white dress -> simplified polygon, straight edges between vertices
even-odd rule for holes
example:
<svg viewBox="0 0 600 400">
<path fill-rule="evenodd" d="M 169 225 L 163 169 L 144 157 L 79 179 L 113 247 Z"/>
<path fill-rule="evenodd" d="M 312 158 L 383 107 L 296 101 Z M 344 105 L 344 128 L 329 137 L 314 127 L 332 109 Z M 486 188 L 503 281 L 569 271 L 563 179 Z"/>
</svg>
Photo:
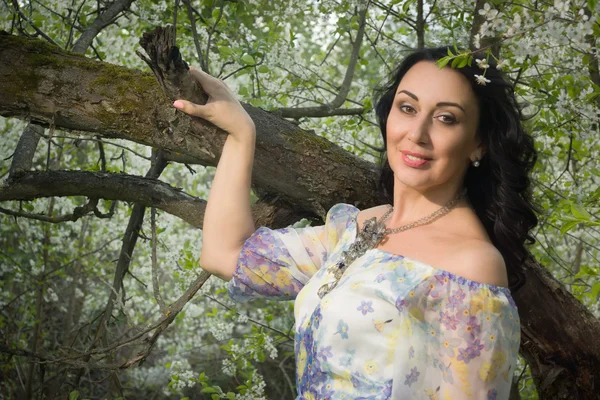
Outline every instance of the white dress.
<svg viewBox="0 0 600 400">
<path fill-rule="evenodd" d="M 351 205 L 340 203 L 330 208 L 324 226 L 272 230 L 264 227 L 259 228 L 244 244 L 235 273 L 229 285 L 229 294 L 235 301 L 246 301 L 259 297 L 286 300 L 295 299 L 295 345 L 298 399 L 388 399 L 411 400 L 429 399 L 448 400 L 471 399 L 508 400 L 520 342 L 520 323 L 517 308 L 508 288 L 473 281 L 409 258 L 376 249 L 369 250 L 349 266 L 337 286 L 321 300 L 316 292 L 323 284 L 335 280 L 326 268 L 339 260 L 341 254 L 356 238 L 356 217 L 359 210 Z"/>
</svg>

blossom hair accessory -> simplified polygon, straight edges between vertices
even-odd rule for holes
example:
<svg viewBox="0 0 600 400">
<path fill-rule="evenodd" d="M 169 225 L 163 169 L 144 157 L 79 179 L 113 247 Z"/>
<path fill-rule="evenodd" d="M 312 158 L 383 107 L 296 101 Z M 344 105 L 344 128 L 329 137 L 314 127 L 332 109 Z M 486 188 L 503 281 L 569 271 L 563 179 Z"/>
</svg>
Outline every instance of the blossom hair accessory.
<svg viewBox="0 0 600 400">
<path fill-rule="evenodd" d="M 467 192 L 464 188 L 458 195 L 442 207 L 433 213 L 414 222 L 392 229 L 386 228 L 384 223 L 391 214 L 393 210 L 393 205 L 389 208 L 379 221 L 374 217 L 366 220 L 362 229 L 357 235 L 356 239 L 350 246 L 348 250 L 342 251 L 340 260 L 335 264 L 328 268 L 328 272 L 334 275 L 335 280 L 320 287 L 317 293 L 320 298 L 322 298 L 333 289 L 336 287 L 348 266 L 355 260 L 365 254 L 368 250 L 373 249 L 379 244 L 386 235 L 404 231 L 419 226 L 429 223 L 446 214 L 463 198 L 467 198 Z"/>
</svg>

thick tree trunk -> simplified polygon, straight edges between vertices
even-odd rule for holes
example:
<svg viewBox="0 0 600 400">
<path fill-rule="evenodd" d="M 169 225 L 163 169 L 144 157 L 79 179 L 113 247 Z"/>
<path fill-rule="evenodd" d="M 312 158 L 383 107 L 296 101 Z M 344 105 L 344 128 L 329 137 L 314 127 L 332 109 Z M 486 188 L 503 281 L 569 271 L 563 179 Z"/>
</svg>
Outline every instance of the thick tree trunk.
<svg viewBox="0 0 600 400">
<path fill-rule="evenodd" d="M 513 296 L 518 306 L 522 329 L 520 353 L 528 361 L 538 392 L 540 399 L 598 399 L 600 391 L 600 321 L 569 293 L 563 284 L 555 279 L 546 269 L 533 262 L 526 267 L 527 283 Z"/>
<path fill-rule="evenodd" d="M 214 128 L 201 121 L 193 121 L 174 112 L 151 75 L 83 58 L 49 46 L 41 41 L 0 35 L 0 58 L 9 62 L 0 63 L 0 115 L 34 119 L 45 124 L 53 123 L 57 128 L 82 130 L 108 137 L 120 137 L 158 148 L 183 153 L 206 165 L 216 165 L 225 137 Z M 526 268 L 528 283 L 513 296 L 518 304 L 522 328 L 521 354 L 529 361 L 541 399 L 552 398 L 598 399 L 600 377 L 600 322 L 541 266 L 531 262 Z M 303 131 L 288 122 L 261 110 L 246 106 L 257 127 L 257 151 L 253 178 L 259 189 L 284 199 L 293 209 L 305 214 L 322 217 L 329 206 L 337 202 L 351 203 L 363 208 L 379 203 L 375 189 L 376 167 L 347 153 L 324 139 Z"/>
</svg>

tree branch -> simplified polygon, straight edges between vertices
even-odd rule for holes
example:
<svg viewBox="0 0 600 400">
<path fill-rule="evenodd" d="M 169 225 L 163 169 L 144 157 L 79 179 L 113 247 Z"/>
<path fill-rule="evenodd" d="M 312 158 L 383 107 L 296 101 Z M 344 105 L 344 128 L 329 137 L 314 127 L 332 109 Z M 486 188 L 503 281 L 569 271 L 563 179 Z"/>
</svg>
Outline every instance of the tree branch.
<svg viewBox="0 0 600 400">
<path fill-rule="evenodd" d="M 321 117 L 333 115 L 354 115 L 358 114 L 356 109 L 347 113 L 343 111 L 338 113 L 332 114 L 333 111 L 342 111 L 338 109 L 343 105 L 348 95 L 358 60 L 365 30 L 367 11 L 371 0 L 369 0 L 364 8 L 359 11 L 359 26 L 356 37 L 354 41 L 351 55 L 344 79 L 338 93 L 332 102 L 326 105 L 318 107 L 294 108 L 279 108 L 273 112 L 286 118 L 313 117 Z M 362 108 L 360 114 L 365 113 Z"/>
<path fill-rule="evenodd" d="M 72 51 L 76 53 L 84 54 L 95 38 L 102 29 L 114 22 L 115 18 L 123 11 L 128 9 L 134 0 L 115 0 L 105 11 L 101 13 L 81 35 L 74 45 Z"/>
<path fill-rule="evenodd" d="M 147 207 L 154 207 L 180 218 L 194 227 L 201 229 L 206 205 L 205 201 L 190 195 L 159 180 L 119 173 L 113 173 L 78 171 L 32 171 L 23 173 L 0 189 L 0 201 L 22 200 L 27 201 L 42 197 L 81 196 L 110 200 L 119 200 L 127 202 L 140 204 Z M 272 199 L 267 196 L 266 201 L 260 201 L 254 205 L 252 211 L 256 226 L 269 226 L 275 228 L 285 227 L 305 217 L 311 217 L 302 211 L 289 206 L 276 198 Z M 113 212 L 114 202 L 109 213 Z"/>
<path fill-rule="evenodd" d="M 196 50 L 198 59 L 200 66 L 204 71 L 208 73 L 207 67 L 203 55 L 197 32 L 196 21 L 191 4 L 190 4 L 189 0 L 183 0 L 186 7 L 188 18 L 190 22 L 190 25 L 192 33 L 193 40 Z M 208 59 L 208 52 L 207 57 Z"/>
<path fill-rule="evenodd" d="M 114 208 L 112 208 L 110 213 L 102 214 L 97 208 L 98 198 L 91 198 L 85 205 L 74 209 L 73 213 L 60 216 L 48 216 L 40 214 L 34 214 L 11 210 L 0 207 L 0 212 L 12 216 L 21 217 L 52 223 L 60 223 L 68 221 L 75 221 L 93 212 L 98 218 L 110 218 L 114 213 Z"/>
<path fill-rule="evenodd" d="M 16 147 L 10 169 L 9 175 L 9 179 L 17 173 L 30 170 L 32 166 L 33 158 L 39 142 L 44 130 L 41 126 L 29 123 L 23 132 Z"/>
<path fill-rule="evenodd" d="M 173 109 L 153 75 L 88 59 L 49 45 L 39 40 L 0 34 L 0 59 L 9 61 L 0 63 L 0 93 L 0 115 L 8 117 L 28 118 L 45 125 L 53 120 L 56 128 L 96 134 L 106 138 L 122 138 L 188 156 L 205 165 L 216 166 L 227 135 L 205 120 L 190 117 Z M 243 105 L 257 126 L 257 137 L 253 181 L 256 191 L 274 193 L 292 209 L 307 216 L 323 217 L 336 200 L 366 207 L 380 204 L 376 187 L 378 167 L 345 151 L 338 146 L 279 117 L 249 105 Z"/>
</svg>

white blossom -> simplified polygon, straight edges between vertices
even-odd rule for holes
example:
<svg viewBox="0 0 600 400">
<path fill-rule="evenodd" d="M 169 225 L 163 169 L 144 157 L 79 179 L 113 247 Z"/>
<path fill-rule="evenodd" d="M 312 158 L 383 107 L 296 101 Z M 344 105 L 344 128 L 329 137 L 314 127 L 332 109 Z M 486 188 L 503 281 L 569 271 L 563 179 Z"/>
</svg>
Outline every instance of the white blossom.
<svg viewBox="0 0 600 400">
<path fill-rule="evenodd" d="M 492 24 L 487 21 L 486 21 L 482 23 L 479 33 L 481 38 L 488 36 L 494 36 L 494 34 L 492 28 Z"/>
<path fill-rule="evenodd" d="M 496 18 L 498 14 L 498 10 L 492 9 L 489 3 L 485 3 L 483 9 L 481 9 L 477 12 L 481 15 L 485 17 L 488 21 L 492 21 Z"/>
<path fill-rule="evenodd" d="M 50 287 L 48 287 L 46 292 L 47 298 L 45 295 L 44 297 L 45 301 L 48 302 L 54 302 L 58 301 L 58 296 L 54 290 Z"/>
<path fill-rule="evenodd" d="M 557 13 L 559 13 L 561 17 L 565 17 L 570 7 L 569 1 L 559 0 L 555 0 L 553 9 L 554 8 L 555 9 Z"/>
<path fill-rule="evenodd" d="M 487 60 L 485 59 L 476 59 L 476 62 L 479 68 L 484 69 L 490 68 Z"/>
<path fill-rule="evenodd" d="M 480 48 L 481 46 L 480 41 L 481 39 L 481 35 L 478 33 L 474 35 L 473 39 L 473 43 L 475 48 Z"/>
<path fill-rule="evenodd" d="M 486 84 L 491 82 L 490 80 L 481 75 L 479 75 L 475 74 L 474 77 L 475 77 L 478 84 L 483 85 L 485 86 Z"/>
<path fill-rule="evenodd" d="M 502 32 L 506 30 L 507 29 L 507 25 L 505 20 L 502 18 L 498 18 L 494 20 L 493 25 L 494 29 L 498 32 Z"/>
</svg>

